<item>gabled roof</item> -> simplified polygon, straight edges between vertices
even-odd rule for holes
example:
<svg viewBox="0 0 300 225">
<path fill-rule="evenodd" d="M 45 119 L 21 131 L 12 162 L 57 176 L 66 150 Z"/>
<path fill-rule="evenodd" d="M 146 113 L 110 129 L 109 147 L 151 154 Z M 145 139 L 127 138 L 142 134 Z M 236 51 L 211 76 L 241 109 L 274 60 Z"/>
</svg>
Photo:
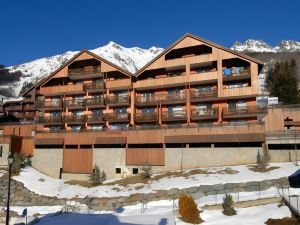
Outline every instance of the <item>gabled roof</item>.
<svg viewBox="0 0 300 225">
<path fill-rule="evenodd" d="M 62 65 L 56 70 L 46 77 L 42 79 L 38 82 L 32 86 L 27 90 L 19 95 L 19 96 L 23 96 L 29 92 L 34 88 L 42 84 L 47 81 L 52 77 L 58 72 L 70 64 L 79 56 L 83 53 L 87 53 L 89 54 L 100 61 L 101 61 L 108 64 L 113 67 L 114 67 L 122 72 L 128 76 L 131 77 L 134 75 L 130 73 L 130 72 L 116 65 L 101 57 L 95 54 L 88 50 L 84 49 L 85 50 L 82 50 Z"/>
<path fill-rule="evenodd" d="M 173 47 L 185 39 L 185 38 L 190 37 L 195 39 L 206 44 L 210 45 L 214 47 L 231 53 L 240 57 L 259 64 L 264 65 L 264 62 L 255 58 L 249 56 L 242 53 L 237 52 L 225 47 L 215 43 L 202 38 L 192 34 L 188 33 L 186 33 L 179 39 L 172 44 L 157 56 L 148 63 L 134 74 L 135 77 L 138 77 L 141 73 L 145 71 L 146 68 L 152 64 L 158 59 L 173 49 Z"/>
</svg>

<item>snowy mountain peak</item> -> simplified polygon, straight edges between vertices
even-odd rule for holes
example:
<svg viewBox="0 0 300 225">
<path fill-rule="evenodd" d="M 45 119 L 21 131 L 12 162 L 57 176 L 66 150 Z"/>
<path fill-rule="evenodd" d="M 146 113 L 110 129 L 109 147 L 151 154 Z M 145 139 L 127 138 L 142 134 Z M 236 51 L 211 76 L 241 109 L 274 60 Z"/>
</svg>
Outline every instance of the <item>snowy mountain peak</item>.
<svg viewBox="0 0 300 225">
<path fill-rule="evenodd" d="M 0 89 L 6 89 L 10 92 L 13 92 L 13 96 L 18 96 L 22 88 L 24 89 L 23 85 L 30 86 L 43 78 L 47 76 L 57 69 L 64 63 L 76 55 L 80 51 L 68 51 L 61 54 L 43 58 L 37 59 L 27 63 L 22 64 L 9 67 L 8 68 L 11 72 L 20 71 L 25 75 L 17 82 L 8 84 L 0 85 Z M 109 43 L 101 47 L 91 50 L 95 54 L 120 67 L 132 73 L 134 73 L 159 54 L 164 50 L 158 47 L 152 47 L 148 49 L 144 49 L 137 47 L 127 48 L 120 45 L 112 41 L 109 42 Z"/>
<path fill-rule="evenodd" d="M 300 42 L 295 41 L 291 40 L 283 40 L 274 48 L 278 51 L 276 52 L 300 52 Z"/>
<path fill-rule="evenodd" d="M 233 50 L 240 52 L 275 52 L 274 48 L 265 42 L 261 40 L 260 40 L 249 39 L 244 42 L 245 43 L 235 42 L 231 48 Z"/>
<path fill-rule="evenodd" d="M 274 47 L 261 40 L 248 39 L 243 43 L 239 42 L 235 42 L 231 48 L 233 50 L 240 52 L 248 53 L 251 52 L 258 52 L 256 53 L 265 52 L 274 52 L 272 53 L 281 52 L 300 52 L 300 42 L 295 41 L 291 40 L 284 40 L 280 42 Z"/>
</svg>

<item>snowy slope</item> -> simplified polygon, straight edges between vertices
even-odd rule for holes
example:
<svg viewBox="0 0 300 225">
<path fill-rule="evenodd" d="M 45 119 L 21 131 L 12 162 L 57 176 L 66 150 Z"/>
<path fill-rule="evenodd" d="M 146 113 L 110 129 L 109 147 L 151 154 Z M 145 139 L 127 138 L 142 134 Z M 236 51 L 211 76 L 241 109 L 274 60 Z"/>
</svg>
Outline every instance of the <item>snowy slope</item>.
<svg viewBox="0 0 300 225">
<path fill-rule="evenodd" d="M 110 42 L 106 45 L 92 50 L 90 51 L 94 53 L 130 72 L 134 73 L 152 59 L 160 53 L 164 49 L 156 47 L 152 47 L 148 49 L 144 49 L 136 47 L 128 48 L 124 47 L 113 42 Z M 19 65 L 8 67 L 9 70 L 13 72 L 16 71 L 21 71 L 24 75 L 20 81 L 13 83 L 0 85 L 0 88 L 5 88 L 14 87 L 15 96 L 19 95 L 21 89 L 24 83 L 35 83 L 41 79 L 47 76 L 58 68 L 64 63 L 80 51 L 69 51 L 62 54 L 44 58 L 39 59 L 26 63 Z"/>
</svg>

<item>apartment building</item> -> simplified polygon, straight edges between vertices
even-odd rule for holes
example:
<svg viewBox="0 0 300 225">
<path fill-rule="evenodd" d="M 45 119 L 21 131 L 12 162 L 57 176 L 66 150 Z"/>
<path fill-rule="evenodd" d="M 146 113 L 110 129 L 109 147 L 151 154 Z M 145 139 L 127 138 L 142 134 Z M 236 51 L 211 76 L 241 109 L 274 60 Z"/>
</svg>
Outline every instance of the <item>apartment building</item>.
<svg viewBox="0 0 300 225">
<path fill-rule="evenodd" d="M 285 128 L 288 123 L 296 126 L 297 122 L 284 122 L 287 116 L 295 121 L 300 120 L 298 113 L 279 111 L 281 123 L 274 127 L 273 123 L 277 123 L 273 112 L 256 104 L 256 98 L 259 94 L 258 89 L 258 76 L 263 66 L 263 62 L 243 54 L 237 53 L 209 41 L 187 33 L 136 73 L 132 74 L 100 57 L 88 51 L 83 50 L 50 75 L 23 94 L 21 119 L 26 125 L 19 125 L 12 128 L 9 124 L 3 127 L 4 135 L 17 135 L 23 138 L 24 143 L 18 150 L 33 155 L 33 165 L 46 174 L 67 179 L 85 179 L 87 174 L 91 173 L 95 163 L 111 177 L 117 177 L 139 173 L 139 167 L 146 162 L 150 163 L 155 171 L 162 171 L 205 166 L 216 166 L 255 163 L 257 152 L 261 150 L 262 143 L 266 142 L 266 133 Z M 276 152 L 275 161 L 286 160 L 286 154 Z"/>
</svg>

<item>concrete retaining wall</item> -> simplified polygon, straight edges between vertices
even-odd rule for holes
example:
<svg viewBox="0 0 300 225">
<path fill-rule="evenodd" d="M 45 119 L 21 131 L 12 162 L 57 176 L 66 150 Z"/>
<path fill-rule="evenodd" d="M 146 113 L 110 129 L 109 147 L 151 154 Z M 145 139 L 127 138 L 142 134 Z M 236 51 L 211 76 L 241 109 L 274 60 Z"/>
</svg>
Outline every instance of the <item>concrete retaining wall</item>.
<svg viewBox="0 0 300 225">
<path fill-rule="evenodd" d="M 7 158 L 8 160 L 9 149 L 10 145 L 9 147 L 10 144 L 0 144 L 1 147 L 2 145 L 2 155 L 0 155 L 0 167 L 3 167 L 8 165 L 8 162 Z"/>
<path fill-rule="evenodd" d="M 32 158 L 32 166 L 39 171 L 55 178 L 59 178 L 60 172 L 60 168 L 62 168 L 63 160 L 63 149 L 35 149 L 34 151 L 34 155 Z"/>
</svg>

